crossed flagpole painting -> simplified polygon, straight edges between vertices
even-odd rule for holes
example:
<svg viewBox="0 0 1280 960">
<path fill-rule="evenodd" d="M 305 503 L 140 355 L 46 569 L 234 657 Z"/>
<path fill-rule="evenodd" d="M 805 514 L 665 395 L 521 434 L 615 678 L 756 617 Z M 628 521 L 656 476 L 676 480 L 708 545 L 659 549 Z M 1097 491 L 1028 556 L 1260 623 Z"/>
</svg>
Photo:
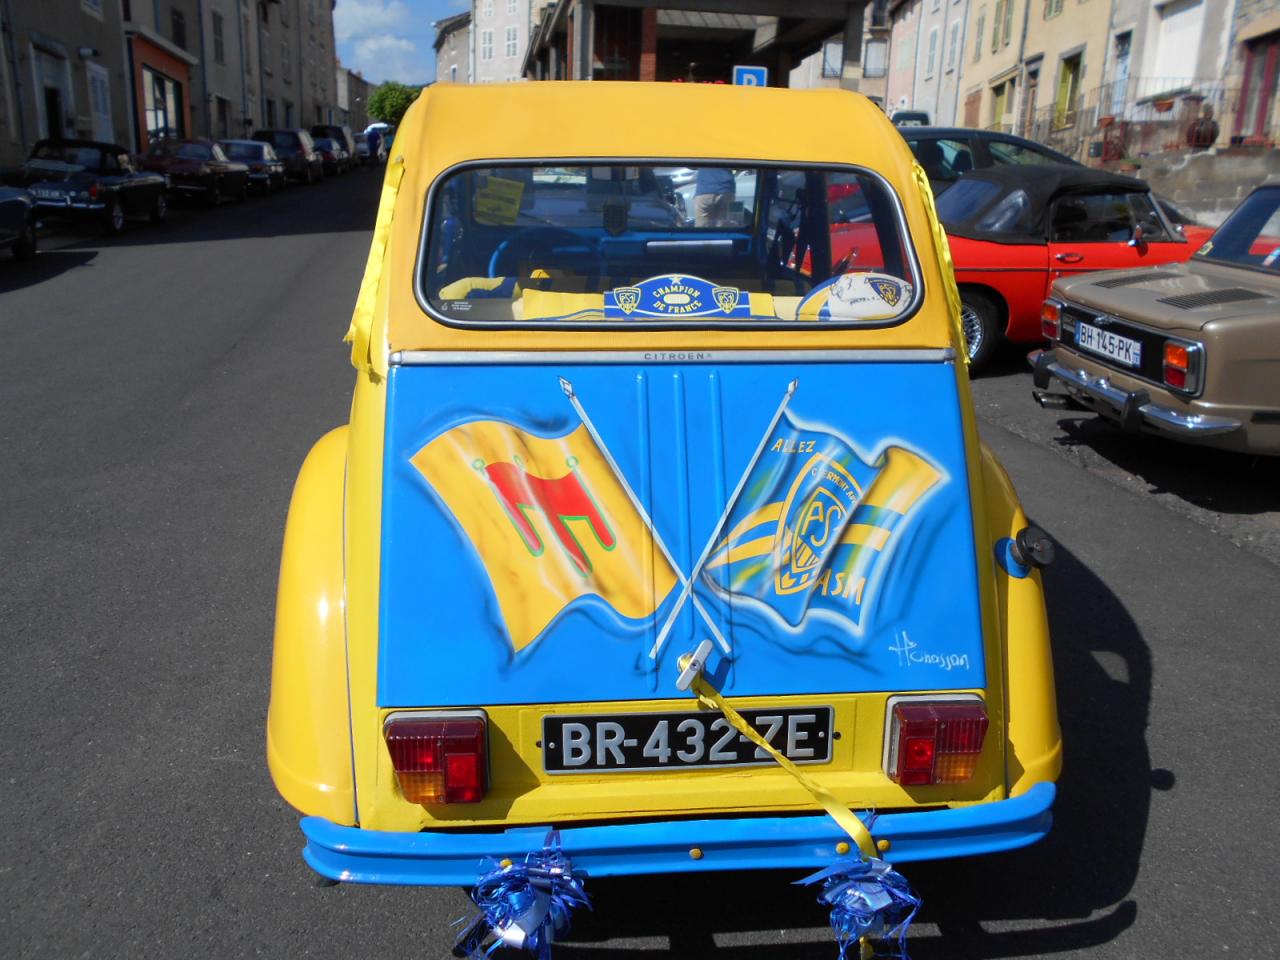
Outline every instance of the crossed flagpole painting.
<svg viewBox="0 0 1280 960">
<path fill-rule="evenodd" d="M 593 421 L 572 382 L 561 376 L 558 383 L 580 423 L 563 436 L 544 438 L 502 421 L 475 420 L 444 431 L 410 458 L 467 533 L 491 579 L 514 651 L 518 653 L 535 642 L 567 607 L 582 597 L 597 596 L 622 617 L 649 625 L 678 586 L 647 656 L 656 661 L 686 606 L 690 606 L 707 632 L 726 655 L 733 647 L 695 587 L 705 575 L 712 593 L 727 602 L 754 601 L 783 626 L 798 627 L 812 609 L 832 611 L 856 631 L 865 589 L 895 530 L 942 476 L 926 459 L 900 446 L 890 446 L 870 464 L 843 437 L 795 419 L 788 410 L 800 380 L 790 380 L 689 573 L 684 572 Z M 558 545 L 549 544 L 533 518 L 536 514 Z M 726 581 L 707 575 L 712 568 Z"/>
</svg>

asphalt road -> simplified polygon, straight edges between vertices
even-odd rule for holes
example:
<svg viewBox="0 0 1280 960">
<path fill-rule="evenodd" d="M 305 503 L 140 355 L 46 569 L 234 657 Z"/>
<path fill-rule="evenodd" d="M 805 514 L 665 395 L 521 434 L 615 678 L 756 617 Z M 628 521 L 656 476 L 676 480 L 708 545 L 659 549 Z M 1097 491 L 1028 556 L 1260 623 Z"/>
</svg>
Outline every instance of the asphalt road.
<svg viewBox="0 0 1280 960">
<path fill-rule="evenodd" d="M 238 206 L 181 213 L 160 228 L 137 226 L 115 241 L 59 235 L 32 265 L 0 261 L 0 627 L 6 692 L 1 702 L 0 954 L 6 957 L 444 957 L 466 902 L 458 891 L 318 886 L 298 855 L 297 817 L 275 796 L 262 757 L 278 547 L 293 477 L 311 442 L 345 418 L 352 376 L 341 342 L 362 269 L 377 196 L 376 176 L 366 173 Z M 1275 636 L 1280 617 L 1280 471 L 1273 465 L 1129 439 L 1077 416 L 1037 409 L 1014 350 L 975 388 L 986 437 L 1006 463 L 1033 517 L 1059 541 L 1059 559 L 1047 577 L 1066 758 L 1055 829 L 1046 842 L 1015 854 L 907 868 L 926 903 L 911 943 L 913 958 L 1274 956 L 1279 852 L 1273 810 L 1280 793 Z M 667 956 L 773 960 L 835 957 L 822 910 L 788 873 L 593 882 L 595 913 L 583 915 L 556 957 Z"/>
</svg>

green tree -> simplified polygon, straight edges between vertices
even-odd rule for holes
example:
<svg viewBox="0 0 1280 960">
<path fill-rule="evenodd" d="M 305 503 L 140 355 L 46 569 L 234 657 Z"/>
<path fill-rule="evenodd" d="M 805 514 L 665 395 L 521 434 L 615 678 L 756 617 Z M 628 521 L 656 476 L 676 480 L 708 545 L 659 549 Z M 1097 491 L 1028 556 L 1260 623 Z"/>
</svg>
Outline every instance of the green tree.
<svg viewBox="0 0 1280 960">
<path fill-rule="evenodd" d="M 387 81 L 378 86 L 368 100 L 368 111 L 371 116 L 393 126 L 398 126 L 407 110 L 420 94 L 420 89 L 392 81 Z"/>
</svg>

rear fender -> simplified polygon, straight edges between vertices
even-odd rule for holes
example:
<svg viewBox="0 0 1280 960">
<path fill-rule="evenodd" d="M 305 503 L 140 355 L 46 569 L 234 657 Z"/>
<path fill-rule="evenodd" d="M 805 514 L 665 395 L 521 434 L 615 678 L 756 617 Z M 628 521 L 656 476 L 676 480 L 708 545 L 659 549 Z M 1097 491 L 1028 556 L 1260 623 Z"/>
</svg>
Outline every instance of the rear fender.
<svg viewBox="0 0 1280 960">
<path fill-rule="evenodd" d="M 1061 735 L 1058 722 L 1051 647 L 1041 577 L 1036 569 L 1025 577 L 1012 576 L 997 562 L 994 569 L 1007 690 L 1008 744 L 1006 763 L 1010 797 L 1024 793 L 1037 783 L 1057 780 L 1062 764 Z M 987 519 L 990 529 L 989 542 L 998 544 L 1003 538 L 1012 538 L 1028 524 L 1009 477 L 986 444 L 981 445 L 981 456 Z"/>
<path fill-rule="evenodd" d="M 348 436 L 347 426 L 330 431 L 314 445 L 302 466 L 290 502 L 282 556 L 276 614 L 270 702 L 267 721 L 267 756 L 271 775 L 280 794 L 299 811 L 345 825 L 356 823 L 346 652 L 346 619 L 343 562 L 343 508 Z"/>
</svg>

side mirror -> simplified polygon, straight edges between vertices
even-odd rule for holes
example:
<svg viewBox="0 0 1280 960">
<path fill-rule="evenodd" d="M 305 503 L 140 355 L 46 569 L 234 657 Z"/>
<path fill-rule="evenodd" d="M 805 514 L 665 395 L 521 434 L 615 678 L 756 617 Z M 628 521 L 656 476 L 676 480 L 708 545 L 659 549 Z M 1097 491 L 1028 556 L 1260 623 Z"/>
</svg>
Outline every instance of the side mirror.
<svg viewBox="0 0 1280 960">
<path fill-rule="evenodd" d="M 1141 224 L 1135 224 L 1132 235 L 1127 244 L 1130 247 L 1137 247 L 1143 244 L 1144 231 Z"/>
</svg>

